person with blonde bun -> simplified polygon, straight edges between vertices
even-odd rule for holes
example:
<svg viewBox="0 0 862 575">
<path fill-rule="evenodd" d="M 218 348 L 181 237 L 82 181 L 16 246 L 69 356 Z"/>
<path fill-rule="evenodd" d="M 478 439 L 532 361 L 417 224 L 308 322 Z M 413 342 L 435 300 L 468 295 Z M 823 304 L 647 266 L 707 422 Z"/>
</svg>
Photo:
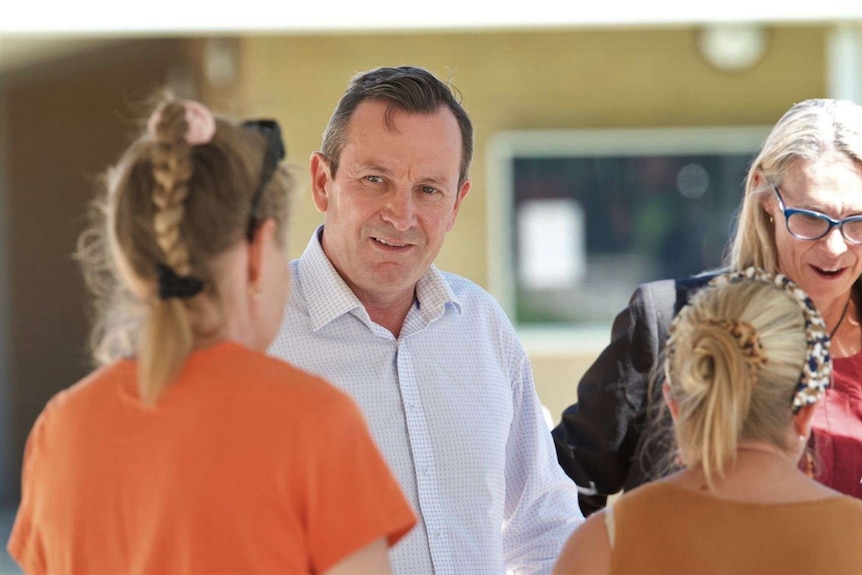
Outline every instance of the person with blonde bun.
<svg viewBox="0 0 862 575">
<path fill-rule="evenodd" d="M 810 436 L 814 411 L 831 381 L 832 363 L 827 326 L 806 293 L 786 276 L 769 274 L 754 267 L 716 277 L 683 308 L 673 321 L 665 348 L 663 395 L 670 412 L 682 471 L 624 493 L 613 505 L 593 515 L 571 535 L 554 569 L 555 574 L 672 574 L 709 573 L 805 575 L 849 575 L 862 573 L 862 551 L 857 547 L 862 534 L 862 501 L 842 494 L 806 476 L 797 464 Z"/>
<path fill-rule="evenodd" d="M 27 573 L 126 574 L 217 573 L 367 574 L 391 572 L 386 550 L 410 530 L 416 519 L 375 445 L 354 401 L 325 381 L 265 354 L 279 327 L 289 285 L 285 243 L 291 178 L 280 162 L 285 154 L 278 123 L 269 119 L 238 123 L 216 117 L 201 103 L 164 96 L 143 131 L 108 172 L 94 225 L 81 236 L 78 255 L 97 300 L 93 348 L 99 367 L 87 377 L 50 399 L 28 437 L 22 473 L 22 498 L 7 549 Z"/>
</svg>

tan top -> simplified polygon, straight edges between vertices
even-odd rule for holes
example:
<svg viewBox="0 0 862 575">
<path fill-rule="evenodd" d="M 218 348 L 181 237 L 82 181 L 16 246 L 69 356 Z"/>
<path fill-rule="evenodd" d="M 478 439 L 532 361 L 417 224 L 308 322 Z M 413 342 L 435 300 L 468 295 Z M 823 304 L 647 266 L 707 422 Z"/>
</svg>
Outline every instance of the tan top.
<svg viewBox="0 0 862 575">
<path fill-rule="evenodd" d="M 615 531 L 610 574 L 676 574 L 793 575 L 860 575 L 862 569 L 862 501 L 843 496 L 813 501 L 780 504 L 746 503 L 720 499 L 661 481 L 641 486 L 622 497 L 613 507 Z"/>
</svg>

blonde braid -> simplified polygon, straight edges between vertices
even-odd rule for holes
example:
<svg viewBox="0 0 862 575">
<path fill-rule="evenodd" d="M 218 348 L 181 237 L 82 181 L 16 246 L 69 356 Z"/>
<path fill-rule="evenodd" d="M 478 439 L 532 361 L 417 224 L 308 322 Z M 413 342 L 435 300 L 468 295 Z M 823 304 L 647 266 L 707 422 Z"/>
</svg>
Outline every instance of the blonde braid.
<svg viewBox="0 0 862 575">
<path fill-rule="evenodd" d="M 171 102 L 162 107 L 160 120 L 156 125 L 155 135 L 157 143 L 153 150 L 153 174 L 156 184 L 153 190 L 153 202 L 157 208 L 154 221 L 156 240 L 165 257 L 165 263 L 179 276 L 189 275 L 191 271 L 189 251 L 183 240 L 180 227 L 184 214 L 184 203 L 188 195 L 188 183 L 192 175 L 191 147 L 184 139 L 188 126 L 185 116 L 185 106 L 180 102 Z"/>
<path fill-rule="evenodd" d="M 198 337 L 218 339 L 225 322 L 223 294 L 219 291 L 220 270 L 212 270 L 214 260 L 240 242 L 249 224 L 249 204 L 271 145 L 283 148 L 277 125 L 270 131 L 271 121 L 253 121 L 248 127 L 217 118 L 203 104 L 165 94 L 145 122 L 146 128 L 106 175 L 104 193 L 94 205 L 91 242 L 83 241 L 79 248 L 86 277 L 100 279 L 105 286 L 87 282 L 95 289 L 97 322 L 93 338 L 95 351 L 107 350 L 101 362 L 113 361 L 118 355 L 136 357 L 140 397 L 144 404 L 153 405 L 181 373 Z M 288 172 L 277 167 L 270 181 L 264 186 L 255 221 L 272 218 L 278 223 L 279 243 L 284 242 L 290 183 Z"/>
<path fill-rule="evenodd" d="M 188 184 L 192 174 L 191 147 L 186 138 L 188 127 L 185 105 L 180 101 L 168 101 L 154 115 L 157 119 L 151 132 L 155 139 L 155 144 L 152 148 L 152 170 L 154 182 L 152 200 L 157 209 L 154 218 L 155 241 L 164 255 L 163 263 L 156 263 L 158 279 L 158 298 L 153 303 L 145 324 L 139 352 L 139 387 L 143 403 L 153 405 L 163 389 L 178 373 L 192 349 L 193 333 L 186 299 L 164 297 L 162 284 L 167 267 L 169 277 L 173 278 L 190 276 L 191 268 L 189 249 L 183 239 L 181 230 L 189 189 Z"/>
</svg>

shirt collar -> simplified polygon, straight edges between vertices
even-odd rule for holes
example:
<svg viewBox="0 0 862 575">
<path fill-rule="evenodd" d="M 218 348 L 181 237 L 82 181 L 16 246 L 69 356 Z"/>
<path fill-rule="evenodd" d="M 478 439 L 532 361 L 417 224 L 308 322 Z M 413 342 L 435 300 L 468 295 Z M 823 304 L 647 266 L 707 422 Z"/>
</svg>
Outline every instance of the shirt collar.
<svg viewBox="0 0 862 575">
<path fill-rule="evenodd" d="M 312 330 L 317 331 L 340 316 L 357 310 L 367 319 L 367 313 L 358 298 L 340 276 L 323 250 L 320 239 L 323 231 L 323 226 L 318 226 L 298 261 L 298 280 L 302 284 L 304 293 L 314 295 L 306 298 Z M 461 304 L 443 274 L 432 264 L 429 269 L 417 282 L 416 294 L 418 311 L 428 322 L 433 321 L 444 315 L 446 303 L 452 303 L 457 312 L 461 313 Z"/>
<path fill-rule="evenodd" d="M 432 264 L 429 269 L 419 280 L 416 287 L 416 307 L 421 316 L 429 323 L 441 317 L 445 312 L 446 304 L 452 303 L 455 310 L 459 313 L 461 312 L 461 303 L 453 291 L 449 283 L 440 271 Z"/>
</svg>

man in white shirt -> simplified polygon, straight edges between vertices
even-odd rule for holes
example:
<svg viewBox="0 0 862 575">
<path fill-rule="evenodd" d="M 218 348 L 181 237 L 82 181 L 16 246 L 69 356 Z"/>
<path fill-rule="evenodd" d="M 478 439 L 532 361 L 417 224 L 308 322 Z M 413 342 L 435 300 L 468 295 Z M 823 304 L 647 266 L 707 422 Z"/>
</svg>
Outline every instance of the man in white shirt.
<svg viewBox="0 0 862 575">
<path fill-rule="evenodd" d="M 549 573 L 567 537 L 582 520 L 575 486 L 561 470 L 533 383 L 530 363 L 507 317 L 491 296 L 469 280 L 437 270 L 433 263 L 470 187 L 468 170 L 472 154 L 472 123 L 450 88 L 423 68 L 380 68 L 354 77 L 325 130 L 322 150 L 311 155 L 312 199 L 325 218 L 299 259 L 291 262 L 292 290 L 281 331 L 269 352 L 323 377 L 350 393 L 361 407 L 377 443 L 421 519 L 414 530 L 390 552 L 395 574 L 456 574 Z"/>
</svg>

